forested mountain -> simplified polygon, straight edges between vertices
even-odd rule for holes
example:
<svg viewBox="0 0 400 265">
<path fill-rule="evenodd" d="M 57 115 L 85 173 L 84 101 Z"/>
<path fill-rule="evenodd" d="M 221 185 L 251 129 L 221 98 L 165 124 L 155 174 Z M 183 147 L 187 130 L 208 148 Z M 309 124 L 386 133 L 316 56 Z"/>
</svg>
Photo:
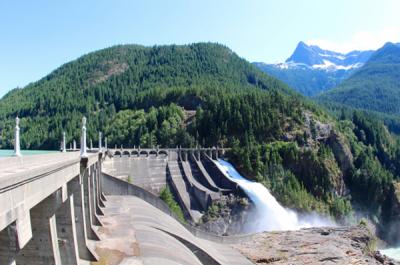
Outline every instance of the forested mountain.
<svg viewBox="0 0 400 265">
<path fill-rule="evenodd" d="M 285 85 L 275 79 L 265 75 L 222 45 L 201 43 L 187 46 L 156 46 L 151 48 L 134 45 L 117 46 L 86 55 L 61 67 L 42 79 L 22 89 L 13 90 L 4 96 L 0 103 L 0 125 L 1 131 L 0 148 L 11 147 L 12 135 L 11 131 L 13 125 L 11 119 L 18 115 L 23 118 L 21 122 L 30 125 L 22 136 L 22 144 L 27 148 L 58 148 L 59 140 L 62 131 L 66 129 L 68 140 L 78 139 L 80 119 L 83 114 L 87 116 L 90 121 L 88 130 L 91 138 L 96 139 L 96 129 L 104 130 L 108 120 L 114 116 L 116 112 L 126 109 L 148 108 L 172 88 L 179 90 L 190 89 L 194 90 L 203 89 L 217 90 L 222 89 L 278 89 L 292 93 Z M 196 109 L 200 99 L 187 95 L 180 98 L 181 104 L 190 109 Z M 158 106 L 166 102 L 157 102 Z"/>
<path fill-rule="evenodd" d="M 342 69 L 333 71 L 328 71 L 324 69 L 316 69 L 300 65 L 287 66 L 283 64 L 274 65 L 276 64 L 254 63 L 260 70 L 286 83 L 300 93 L 309 97 L 315 96 L 321 93 L 337 86 L 345 79 L 349 77 L 353 71 L 351 70 L 346 70 Z"/>
<path fill-rule="evenodd" d="M 300 41 L 293 53 L 284 63 L 273 64 L 259 63 L 253 63 L 261 70 L 277 78 L 304 95 L 309 96 L 314 96 L 338 85 L 352 74 L 357 69 L 363 65 L 370 57 L 374 51 L 353 51 L 346 54 L 326 50 L 314 45 L 309 45 Z"/>
<path fill-rule="evenodd" d="M 325 102 L 333 102 L 357 108 L 390 114 L 400 114 L 400 44 L 387 43 L 373 55 L 367 63 L 349 78 L 336 88 L 320 95 L 317 99 Z"/>
<path fill-rule="evenodd" d="M 22 148 L 59 148 L 62 131 L 66 131 L 68 141 L 75 139 L 79 142 L 81 117 L 85 115 L 88 119 L 88 138 L 95 140 L 100 129 L 107 136 L 109 145 L 140 146 L 217 146 L 233 147 L 229 157 L 243 174 L 250 178 L 256 179 L 271 189 L 281 202 L 300 211 L 319 211 L 341 219 L 351 216 L 353 206 L 384 222 L 391 214 L 388 194 L 393 193 L 392 181 L 400 177 L 400 153 L 397 142 L 387 131 L 383 124 L 359 112 L 344 113 L 341 120 L 336 120 L 276 79 L 265 74 L 224 46 L 216 44 L 200 43 L 201 44 L 146 47 L 134 45 L 117 46 L 91 53 L 64 65 L 44 78 L 21 89 L 10 91 L 0 102 L 0 148 L 8 148 L 12 146 L 14 119 L 18 114 L 21 118 Z"/>
</svg>

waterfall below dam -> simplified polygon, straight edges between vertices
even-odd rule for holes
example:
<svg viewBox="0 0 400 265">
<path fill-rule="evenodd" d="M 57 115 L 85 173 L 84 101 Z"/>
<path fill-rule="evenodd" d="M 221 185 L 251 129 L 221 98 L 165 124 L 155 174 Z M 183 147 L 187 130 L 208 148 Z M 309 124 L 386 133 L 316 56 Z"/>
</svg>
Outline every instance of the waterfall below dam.
<svg viewBox="0 0 400 265">
<path fill-rule="evenodd" d="M 269 191 L 265 186 L 260 183 L 248 180 L 241 176 L 233 166 L 233 165 L 226 161 L 219 159 L 215 163 L 226 176 L 240 186 L 253 202 L 255 206 L 255 218 L 252 218 L 251 227 L 248 228 L 249 232 L 271 231 L 286 230 L 295 230 L 303 228 L 330 226 L 335 226 L 335 223 L 328 219 L 315 214 L 303 215 L 301 217 L 295 212 L 289 209 L 284 208 Z"/>
</svg>

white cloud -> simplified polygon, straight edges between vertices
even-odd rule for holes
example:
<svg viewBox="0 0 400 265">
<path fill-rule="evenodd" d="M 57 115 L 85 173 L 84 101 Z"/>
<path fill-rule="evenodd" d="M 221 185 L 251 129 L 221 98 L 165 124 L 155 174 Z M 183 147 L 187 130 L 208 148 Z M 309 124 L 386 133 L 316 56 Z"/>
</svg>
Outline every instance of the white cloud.
<svg viewBox="0 0 400 265">
<path fill-rule="evenodd" d="M 389 28 L 386 28 L 378 32 L 362 31 L 355 33 L 351 39 L 347 41 L 343 42 L 338 42 L 330 40 L 324 39 L 313 39 L 306 41 L 307 44 L 312 45 L 316 45 L 324 49 L 345 53 L 355 50 L 375 50 L 383 46 L 387 42 L 400 42 L 400 27 L 393 27 Z"/>
</svg>

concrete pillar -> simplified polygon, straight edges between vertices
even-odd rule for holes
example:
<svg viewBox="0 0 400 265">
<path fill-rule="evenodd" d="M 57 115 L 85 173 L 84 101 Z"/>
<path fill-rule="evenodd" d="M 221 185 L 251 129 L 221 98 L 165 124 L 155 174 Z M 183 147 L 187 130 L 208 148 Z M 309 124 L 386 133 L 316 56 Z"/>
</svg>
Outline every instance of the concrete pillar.
<svg viewBox="0 0 400 265">
<path fill-rule="evenodd" d="M 76 228 L 75 218 L 74 203 L 74 198 L 72 193 L 67 200 L 63 203 L 56 213 L 56 222 L 60 256 L 62 264 L 75 265 L 79 265 L 79 257 L 77 237 Z"/>
<path fill-rule="evenodd" d="M 91 138 L 90 141 L 90 150 L 93 150 L 93 143 Z"/>
<path fill-rule="evenodd" d="M 23 206 L 20 206 L 17 214 L 16 227 L 17 236 L 18 244 L 19 249 L 22 249 L 28 242 L 32 237 L 32 229 L 30 211 L 29 209 L 25 209 L 25 205 L 21 205 Z"/>
<path fill-rule="evenodd" d="M 19 119 L 17 115 L 15 122 L 16 121 L 15 131 L 15 135 L 14 142 L 15 140 L 14 147 L 14 156 L 18 156 L 19 157 L 23 155 L 21 155 L 20 146 L 20 134 Z"/>
<path fill-rule="evenodd" d="M 93 224 L 98 225 L 100 225 L 100 221 L 99 223 L 98 220 L 97 215 L 104 215 L 100 207 L 100 199 L 99 188 L 98 169 L 98 164 L 94 165 L 93 164 L 91 171 L 91 185 L 92 191 L 93 197 L 92 195 L 93 205 L 93 210 L 94 208 L 93 215 L 94 213 L 93 219 L 95 223 Z"/>
<path fill-rule="evenodd" d="M 101 152 L 102 148 L 102 132 L 99 132 L 99 136 L 98 143 L 99 152 Z"/>
<path fill-rule="evenodd" d="M 61 264 L 61 261 L 58 242 L 58 238 L 56 224 L 56 218 L 55 213 L 62 203 L 61 191 L 59 190 L 48 197 L 30 210 L 33 236 L 33 237 L 18 253 L 15 259 L 17 265 L 56 265 Z"/>
<path fill-rule="evenodd" d="M 108 148 L 107 145 L 107 137 L 105 137 L 105 148 L 106 152 Z"/>
<path fill-rule="evenodd" d="M 201 149 L 198 149 L 197 152 L 197 160 L 200 161 L 201 159 Z"/>
<path fill-rule="evenodd" d="M 102 212 L 98 206 L 98 191 L 96 175 L 97 175 L 97 165 L 92 165 L 90 169 L 89 182 L 90 180 L 90 193 L 91 205 L 92 213 L 91 211 L 92 217 L 92 225 L 96 225 L 97 226 L 101 225 L 101 224 L 98 219 L 97 214 L 102 214 Z"/>
<path fill-rule="evenodd" d="M 65 153 L 66 151 L 66 134 L 64 131 L 63 133 L 62 148 L 62 152 Z"/>
<path fill-rule="evenodd" d="M 0 232 L 0 264 L 8 265 L 12 265 L 15 264 L 15 260 L 18 250 L 18 244 L 16 226 L 15 222 L 14 222 Z"/>
<path fill-rule="evenodd" d="M 87 156 L 87 151 L 86 134 L 86 117 L 83 117 L 82 120 L 82 124 L 81 139 L 80 154 L 81 158 L 86 158 Z"/>
<path fill-rule="evenodd" d="M 74 151 L 77 150 L 76 141 L 74 138 L 73 143 L 73 149 Z"/>
<path fill-rule="evenodd" d="M 86 227 L 88 222 L 85 218 L 85 214 L 86 210 L 84 200 L 84 189 L 82 180 L 81 176 L 77 176 L 77 177 L 71 180 L 68 184 L 68 188 L 69 196 L 73 195 L 73 204 L 75 219 L 74 217 L 75 223 L 76 234 L 77 242 L 77 246 L 80 259 L 91 261 L 96 261 L 95 257 L 90 251 L 87 247 L 87 239 L 88 239 Z M 90 232 L 92 232 L 90 227 Z"/>
<path fill-rule="evenodd" d="M 84 167 L 83 169 L 82 166 L 82 161 L 81 164 L 81 174 L 83 186 L 84 211 L 84 215 L 86 227 L 87 238 L 93 240 L 98 240 L 98 238 L 92 228 L 92 224 L 94 224 L 93 217 L 93 203 L 91 191 L 91 187 L 90 168 L 87 168 L 87 164 L 85 162 Z"/>
<path fill-rule="evenodd" d="M 105 207 L 105 206 L 102 200 L 101 178 L 102 166 L 102 155 L 100 152 L 99 156 L 99 160 L 97 164 L 97 168 L 96 181 L 97 185 L 98 201 L 98 206 L 101 207 Z M 101 213 L 103 214 L 102 210 Z"/>
</svg>

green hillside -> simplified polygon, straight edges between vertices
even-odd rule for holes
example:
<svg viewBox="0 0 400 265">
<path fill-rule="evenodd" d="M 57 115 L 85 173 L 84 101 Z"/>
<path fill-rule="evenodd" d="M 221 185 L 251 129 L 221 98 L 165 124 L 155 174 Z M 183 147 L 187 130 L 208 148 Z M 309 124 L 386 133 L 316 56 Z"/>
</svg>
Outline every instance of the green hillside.
<svg viewBox="0 0 400 265">
<path fill-rule="evenodd" d="M 96 139 L 96 130 L 104 130 L 108 120 L 114 116 L 116 112 L 126 109 L 148 108 L 156 105 L 157 97 L 173 88 L 200 90 L 207 89 L 212 92 L 219 89 L 244 90 L 259 88 L 268 90 L 277 89 L 291 93 L 289 89 L 280 82 L 264 74 L 225 47 L 217 44 L 200 43 L 191 45 L 177 46 L 164 46 L 146 47 L 135 45 L 116 46 L 85 55 L 78 59 L 62 66 L 44 78 L 21 89 L 14 90 L 5 95 L 0 102 L 0 127 L 1 131 L 0 148 L 11 148 L 11 119 L 18 115 L 23 118 L 21 124 L 30 124 L 22 137 L 22 145 L 27 148 L 58 148 L 60 135 L 64 129 L 69 140 L 78 138 L 81 115 L 86 115 L 90 121 L 88 130 L 90 138 Z M 189 109 L 196 109 L 200 101 L 188 96 L 182 96 L 179 102 Z M 154 93 L 155 97 L 148 100 L 143 98 Z M 158 105 L 166 103 L 158 101 Z"/>
<path fill-rule="evenodd" d="M 400 114 L 400 45 L 396 44 L 388 43 L 374 54 L 368 62 L 349 78 L 336 88 L 321 94 L 317 99 L 323 102 L 331 102 L 338 103 L 357 108 L 390 114 Z"/>
</svg>

